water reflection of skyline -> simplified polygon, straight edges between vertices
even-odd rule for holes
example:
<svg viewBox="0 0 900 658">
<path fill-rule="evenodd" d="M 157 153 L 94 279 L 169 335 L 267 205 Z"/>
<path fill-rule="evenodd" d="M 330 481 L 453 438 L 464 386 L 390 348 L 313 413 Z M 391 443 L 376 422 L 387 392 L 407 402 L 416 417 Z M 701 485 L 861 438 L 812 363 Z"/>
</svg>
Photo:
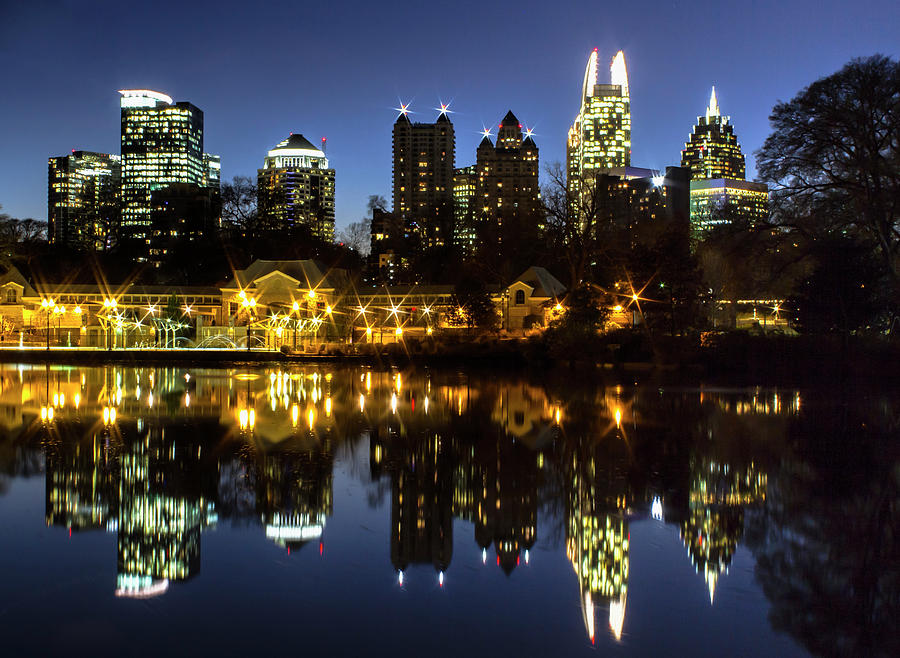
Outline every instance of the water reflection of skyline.
<svg viewBox="0 0 900 658">
<path fill-rule="evenodd" d="M 400 584 L 414 565 L 432 565 L 439 586 L 452 568 L 454 519 L 468 522 L 484 563 L 493 562 L 508 575 L 530 561 L 537 537 L 552 534 L 538 527 L 539 508 L 554 500 L 566 555 L 574 571 L 586 634 L 594 641 L 596 618 L 605 610 L 612 636 L 621 639 L 625 623 L 629 576 L 630 522 L 648 516 L 652 499 L 660 495 L 665 521 L 677 526 L 688 553 L 711 592 L 727 568 L 743 532 L 743 509 L 765 500 L 766 474 L 761 466 L 738 455 L 676 455 L 687 464 L 670 480 L 636 477 L 636 450 L 647 436 L 669 436 L 652 411 L 660 393 L 620 387 L 600 389 L 591 398 L 553 398 L 544 387 L 527 382 L 471 381 L 460 375 L 368 370 L 226 371 L 106 368 L 100 369 L 3 369 L 0 390 L 6 436 L 38 440 L 45 456 L 46 524 L 71 530 L 117 533 L 117 595 L 135 597 L 158 595 L 200 573 L 202 532 L 224 520 L 253 520 L 268 539 L 292 553 L 311 543 L 322 545 L 333 510 L 333 472 L 337 446 L 361 439 L 368 443 L 368 478 L 390 483 L 390 562 Z M 800 407 L 798 395 L 753 391 L 742 393 L 676 393 L 666 411 L 686 414 L 677 432 L 701 422 L 700 434 L 730 431 L 742 416 L 785 420 Z"/>
</svg>

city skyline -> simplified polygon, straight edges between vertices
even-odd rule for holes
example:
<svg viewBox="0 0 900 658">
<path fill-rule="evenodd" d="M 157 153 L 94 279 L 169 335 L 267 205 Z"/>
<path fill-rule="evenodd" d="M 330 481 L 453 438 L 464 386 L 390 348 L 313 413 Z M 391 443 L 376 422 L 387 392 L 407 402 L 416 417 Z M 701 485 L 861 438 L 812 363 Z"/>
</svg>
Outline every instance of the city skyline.
<svg viewBox="0 0 900 658">
<path fill-rule="evenodd" d="M 15 8 L 5 25 L 6 54 L 22 64 L 8 76 L 9 93 L 21 101 L 0 110 L 7 131 L 0 201 L 9 215 L 46 220 L 46 161 L 76 150 L 117 153 L 117 88 L 147 87 L 190 101 L 205 112 L 205 150 L 222 155 L 224 181 L 236 175 L 252 176 L 263 153 L 292 129 L 316 139 L 328 136 L 329 156 L 340 178 L 336 203 L 336 229 L 364 217 L 367 195 L 390 192 L 390 128 L 398 102 L 409 103 L 413 120 L 434 121 L 440 102 L 449 103 L 457 136 L 458 165 L 468 163 L 481 137 L 481 129 L 510 108 L 529 120 L 544 163 L 564 162 L 566 129 L 571 123 L 586 56 L 597 46 L 602 66 L 620 49 L 626 53 L 631 91 L 634 165 L 661 169 L 678 162 L 682 146 L 713 85 L 739 133 L 748 160 L 747 179 L 756 178 L 754 153 L 768 134 L 768 115 L 776 100 L 787 100 L 816 78 L 833 72 L 849 59 L 879 52 L 895 57 L 899 48 L 890 28 L 899 9 L 890 3 L 873 3 L 873 11 L 816 5 L 816 11 L 802 12 L 793 7 L 763 7 L 748 15 L 720 5 L 688 12 L 681 7 L 648 7 L 644 13 L 617 7 L 581 11 L 585 19 L 574 26 L 570 16 L 545 6 L 524 4 L 511 33 L 542 27 L 529 49 L 501 36 L 485 44 L 470 42 L 465 25 L 490 19 L 491 12 L 448 18 L 435 29 L 414 34 L 409 25 L 432 19 L 433 8 L 409 9 L 401 22 L 375 8 L 357 7 L 351 16 L 339 16 L 330 9 L 271 7 L 264 16 L 224 11 L 220 17 L 199 9 L 211 35 L 188 40 L 179 52 L 146 59 L 141 36 L 166 24 L 176 40 L 190 28 L 193 8 L 173 27 L 168 11 L 112 7 L 99 18 L 58 3 L 58 11 L 44 17 L 40 9 Z M 286 16 L 306 21 L 310 42 L 325 48 L 310 71 L 300 72 L 292 88 L 281 75 L 248 75 L 260 63 L 251 51 L 267 36 L 265 29 Z M 45 82 L 56 65 L 54 55 L 41 52 L 49 44 L 75 34 L 87 38 L 108 37 L 118 53 L 115 63 L 87 51 L 82 59 L 95 73 Z M 715 27 L 733 16 L 741 20 L 746 34 L 763 33 L 777 47 L 761 50 L 757 39 L 736 40 Z M 497 64 L 506 52 L 516 52 L 517 66 L 505 67 L 498 81 Z M 142 28 L 131 35 L 118 34 L 114 28 L 131 20 Z M 376 48 L 368 35 L 379 30 L 381 42 L 398 44 L 397 48 Z M 709 36 L 685 44 L 687 31 Z M 718 52 L 704 63 L 703 53 Z M 801 12 L 804 30 L 796 30 Z M 411 56 L 422 49 L 427 57 Z"/>
</svg>

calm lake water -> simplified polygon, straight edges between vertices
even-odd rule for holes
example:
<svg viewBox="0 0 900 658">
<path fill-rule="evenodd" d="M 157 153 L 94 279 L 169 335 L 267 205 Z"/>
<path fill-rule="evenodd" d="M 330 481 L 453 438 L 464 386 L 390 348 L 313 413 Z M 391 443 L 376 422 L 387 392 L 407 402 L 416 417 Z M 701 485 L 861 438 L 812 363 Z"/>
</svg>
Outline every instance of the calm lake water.
<svg viewBox="0 0 900 658">
<path fill-rule="evenodd" d="M 293 369 L 84 368 L 0 365 L 0 617 L 4 655 L 262 655 L 267 651 L 305 655 L 393 656 L 764 655 L 900 655 L 900 522 L 900 403 L 894 394 L 768 389 L 675 388 L 650 382 L 592 382 L 575 375 L 548 376 L 307 366 Z"/>
</svg>

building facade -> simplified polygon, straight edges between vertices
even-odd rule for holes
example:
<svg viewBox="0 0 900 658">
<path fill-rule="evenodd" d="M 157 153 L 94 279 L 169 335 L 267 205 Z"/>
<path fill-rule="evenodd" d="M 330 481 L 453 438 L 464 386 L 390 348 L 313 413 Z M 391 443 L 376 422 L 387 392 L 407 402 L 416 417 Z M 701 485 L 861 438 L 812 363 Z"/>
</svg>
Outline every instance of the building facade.
<svg viewBox="0 0 900 658">
<path fill-rule="evenodd" d="M 539 164 L 539 151 L 529 131 L 523 136 L 522 125 L 510 110 L 498 125 L 498 135 L 495 145 L 486 134 L 476 152 L 477 187 L 474 211 L 478 220 L 502 223 L 503 218 L 515 215 L 536 217 L 540 207 Z"/>
<path fill-rule="evenodd" d="M 717 226 L 739 219 L 755 224 L 766 220 L 769 213 L 769 201 L 767 184 L 741 180 L 719 178 L 707 180 L 692 180 L 690 186 L 690 211 L 692 230 L 697 236 Z"/>
<path fill-rule="evenodd" d="M 631 166 L 631 121 L 629 88 L 624 55 L 621 50 L 615 55 L 610 68 L 611 84 L 597 84 L 598 53 L 596 49 L 590 55 L 584 78 L 580 109 L 569 131 L 567 145 L 567 179 L 570 192 L 580 195 L 593 176 L 615 167 Z"/>
<path fill-rule="evenodd" d="M 118 225 L 120 217 L 120 187 L 121 165 L 120 158 L 114 155 L 84 151 L 73 151 L 71 155 L 50 158 L 48 164 L 48 239 L 50 243 L 77 249 L 81 248 L 101 250 L 109 246 L 110 234 Z"/>
<path fill-rule="evenodd" d="M 178 346 L 255 348 L 317 351 L 326 343 L 390 343 L 430 337 L 436 331 L 466 331 L 454 285 L 353 285 L 348 272 L 310 260 L 256 260 L 221 287 L 87 283 L 48 283 L 34 285 L 14 267 L 0 276 L 0 345 L 121 348 L 126 347 L 173 347 Z M 497 285 L 486 287 L 502 327 L 514 331 L 546 326 L 564 298 L 565 287 L 543 268 L 532 267 L 505 287 Z"/>
<path fill-rule="evenodd" d="M 367 279 L 374 283 L 397 284 L 403 273 L 408 262 L 403 256 L 404 248 L 404 234 L 402 226 L 393 213 L 387 211 L 379 207 L 373 207 L 370 228 L 370 246 L 368 274 Z"/>
<path fill-rule="evenodd" d="M 665 172 L 637 167 L 620 167 L 611 169 L 596 178 L 596 189 L 602 201 L 599 205 L 597 223 L 599 227 L 610 226 L 631 232 L 631 242 L 640 241 L 642 232 L 654 233 L 658 229 L 675 220 L 687 221 L 689 214 L 689 192 L 690 188 L 689 171 L 680 167 L 667 167 Z"/>
<path fill-rule="evenodd" d="M 203 112 L 189 102 L 174 103 L 171 97 L 158 92 L 147 90 L 120 90 L 121 97 L 122 223 L 122 237 L 145 245 L 149 255 L 149 244 L 151 220 L 151 195 L 153 191 L 174 183 L 185 183 L 204 187 L 208 181 L 208 164 L 204 163 L 203 142 Z"/>
<path fill-rule="evenodd" d="M 475 228 L 475 203 L 478 184 L 477 165 L 471 165 L 466 167 L 454 169 L 453 186 L 454 230 L 454 245 L 465 255 L 471 254 L 474 250 L 477 236 Z"/>
<path fill-rule="evenodd" d="M 189 249 L 191 244 L 208 238 L 216 231 L 220 215 L 220 196 L 217 188 L 208 188 L 186 183 L 176 183 L 154 190 L 151 194 L 151 211 L 148 237 L 149 245 L 149 259 L 157 268 L 171 257 L 182 258 L 186 256 L 185 247 Z"/>
<path fill-rule="evenodd" d="M 296 229 L 306 229 L 313 238 L 330 243 L 334 238 L 335 200 L 335 170 L 331 168 L 323 151 L 314 146 L 300 134 L 292 134 L 268 152 L 263 168 L 258 170 L 258 209 L 263 226 L 270 231 L 292 231 Z"/>
<path fill-rule="evenodd" d="M 735 180 L 743 180 L 745 176 L 745 160 L 729 117 L 720 113 L 714 86 L 705 115 L 700 117 L 682 151 L 682 166 L 690 170 L 692 180 L 704 180 L 725 178 Z"/>
<path fill-rule="evenodd" d="M 406 233 L 413 243 L 412 248 L 444 245 L 452 239 L 453 209 L 453 187 L 455 152 L 455 138 L 454 127 L 444 109 L 434 123 L 412 123 L 404 106 L 393 127 L 393 212 L 402 223 Z"/>
</svg>

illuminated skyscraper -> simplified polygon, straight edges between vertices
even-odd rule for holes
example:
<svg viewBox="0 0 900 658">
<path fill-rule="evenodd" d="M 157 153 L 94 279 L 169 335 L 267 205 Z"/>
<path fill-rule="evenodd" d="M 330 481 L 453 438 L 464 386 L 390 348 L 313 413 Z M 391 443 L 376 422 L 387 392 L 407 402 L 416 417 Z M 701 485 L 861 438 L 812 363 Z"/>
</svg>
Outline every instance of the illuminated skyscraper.
<svg viewBox="0 0 900 658">
<path fill-rule="evenodd" d="M 522 125 L 510 110 L 499 124 L 496 145 L 492 143 L 487 132 L 477 150 L 477 163 L 478 185 L 475 212 L 479 219 L 501 223 L 504 216 L 536 214 L 540 204 L 538 149 L 528 130 L 523 136 Z"/>
<path fill-rule="evenodd" d="M 745 176 L 745 160 L 729 117 L 721 115 L 718 104 L 714 86 L 705 115 L 700 116 L 687 143 L 682 151 L 682 167 L 690 169 L 692 180 L 722 179 L 743 180 Z"/>
<path fill-rule="evenodd" d="M 217 194 L 220 191 L 221 183 L 221 156 L 204 153 L 203 157 L 205 177 L 203 186 L 216 191 Z"/>
<path fill-rule="evenodd" d="M 221 156 L 204 153 L 203 155 L 205 176 L 204 180 L 203 187 L 209 191 L 210 199 L 212 207 L 218 209 L 218 213 L 214 218 L 216 227 L 221 225 Z"/>
<path fill-rule="evenodd" d="M 693 232 L 698 235 L 717 225 L 740 219 L 753 223 L 765 220 L 768 216 L 768 188 L 765 184 L 745 181 L 745 160 L 729 117 L 721 115 L 714 86 L 705 115 L 700 116 L 682 153 L 682 167 L 689 169 L 691 174 L 690 193 L 690 218 Z"/>
<path fill-rule="evenodd" d="M 695 233 L 700 233 L 739 217 L 753 223 L 764 221 L 768 217 L 769 207 L 768 186 L 762 183 L 740 180 L 718 178 L 720 179 L 696 180 L 690 182 L 690 213 L 692 229 Z"/>
<path fill-rule="evenodd" d="M 120 217 L 120 186 L 121 166 L 119 156 L 85 151 L 73 151 L 71 155 L 49 158 L 48 175 L 48 239 L 50 243 L 76 248 L 103 249 L 107 244 L 109 234 L 118 224 Z"/>
<path fill-rule="evenodd" d="M 597 84 L 597 65 L 598 53 L 596 48 L 590 55 L 584 78 L 580 110 L 569 132 L 567 146 L 567 170 L 569 191 L 581 193 L 584 184 L 594 173 L 603 173 L 613 167 L 631 166 L 631 122 L 629 89 L 624 55 L 621 50 L 615 55 L 610 68 L 611 84 Z"/>
<path fill-rule="evenodd" d="M 426 247 L 440 245 L 452 239 L 453 205 L 453 187 L 455 148 L 455 137 L 454 128 L 444 107 L 434 123 L 413 123 L 409 120 L 407 107 L 403 106 L 393 128 L 393 213 L 402 223 L 406 232 L 418 246 Z"/>
<path fill-rule="evenodd" d="M 334 240 L 335 196 L 335 170 L 329 168 L 329 163 L 323 151 L 317 148 L 300 134 L 292 134 L 268 152 L 263 168 L 258 170 L 258 210 L 265 229 L 273 231 L 290 231 L 297 228 L 306 228 L 313 237 L 329 243 Z"/>
<path fill-rule="evenodd" d="M 454 241 L 463 253 L 470 254 L 474 248 L 476 237 L 474 221 L 474 208 L 478 177 L 475 164 L 465 167 L 454 169 L 453 186 L 454 226 Z"/>
<path fill-rule="evenodd" d="M 121 145 L 122 167 L 123 238 L 148 244 L 151 220 L 151 192 L 174 183 L 187 183 L 203 187 L 209 178 L 203 151 L 203 112 L 188 102 L 173 103 L 171 96 L 148 90 L 121 90 Z"/>
</svg>

